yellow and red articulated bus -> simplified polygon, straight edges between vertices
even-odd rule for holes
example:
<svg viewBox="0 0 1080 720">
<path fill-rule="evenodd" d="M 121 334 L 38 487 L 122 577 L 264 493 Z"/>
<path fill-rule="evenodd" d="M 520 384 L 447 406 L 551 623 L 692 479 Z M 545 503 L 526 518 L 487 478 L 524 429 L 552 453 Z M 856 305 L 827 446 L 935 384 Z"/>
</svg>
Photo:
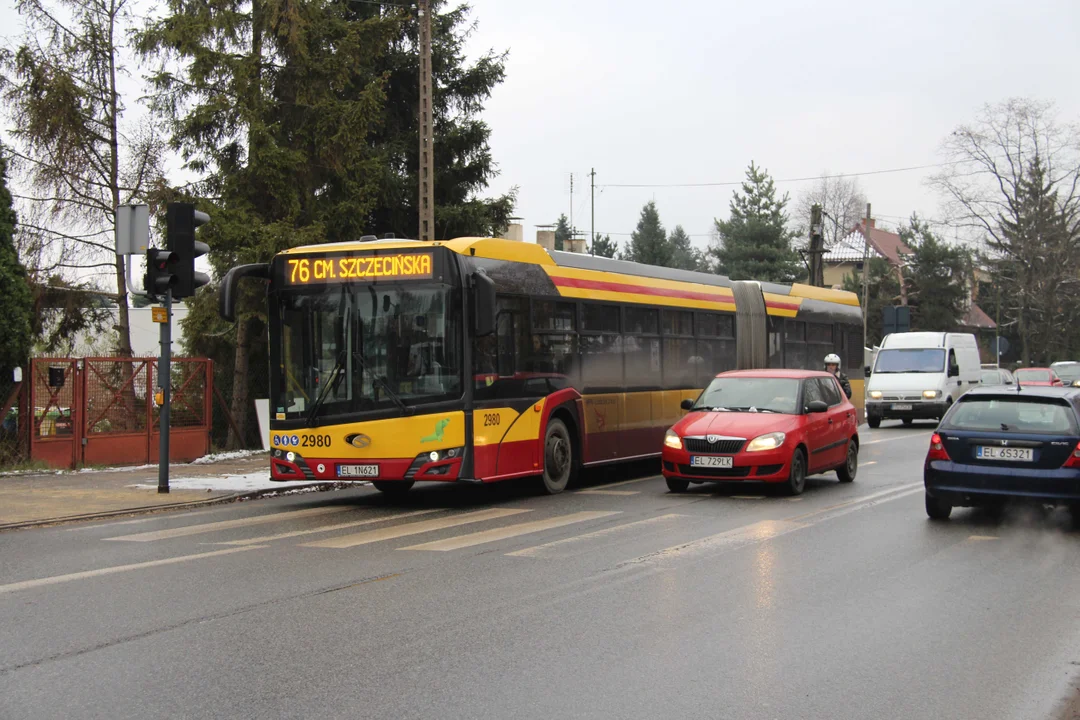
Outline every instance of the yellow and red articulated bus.
<svg viewBox="0 0 1080 720">
<path fill-rule="evenodd" d="M 487 482 L 538 476 L 547 492 L 559 493 L 582 467 L 660 456 L 664 431 L 679 419 L 681 400 L 695 397 L 714 375 L 725 370 L 756 367 L 820 368 L 825 355 L 836 352 L 853 371 L 854 401 L 861 407 L 863 349 L 860 306 L 854 294 L 807 286 L 760 283 L 565 252 L 549 253 L 539 245 L 492 238 L 463 238 L 442 242 L 388 240 L 299 247 L 280 253 L 269 264 L 238 266 L 225 275 L 220 294 L 221 315 L 233 319 L 239 280 L 256 277 L 266 282 L 269 314 L 272 477 L 277 480 L 368 480 L 384 492 L 406 492 L 416 481 Z"/>
</svg>

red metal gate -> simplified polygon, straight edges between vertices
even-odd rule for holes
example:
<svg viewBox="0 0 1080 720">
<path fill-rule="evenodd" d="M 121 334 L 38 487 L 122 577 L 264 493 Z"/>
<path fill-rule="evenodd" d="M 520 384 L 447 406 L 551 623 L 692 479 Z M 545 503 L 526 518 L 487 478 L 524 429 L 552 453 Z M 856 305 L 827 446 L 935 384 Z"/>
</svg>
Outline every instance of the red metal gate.
<svg viewBox="0 0 1080 720">
<path fill-rule="evenodd" d="M 31 459 L 42 461 L 51 467 L 64 468 L 74 468 L 79 461 L 81 449 L 79 439 L 81 396 L 81 384 L 78 371 L 79 361 L 72 359 L 37 358 L 32 360 L 30 412 L 32 418 L 30 447 Z"/>
<path fill-rule="evenodd" d="M 35 408 L 31 444 L 31 458 L 43 461 L 53 467 L 70 468 L 85 464 L 100 465 L 145 464 L 158 461 L 159 409 L 154 390 L 158 387 L 157 360 L 148 358 L 110 358 L 62 359 L 37 358 L 32 361 L 33 379 L 31 405 Z M 210 449 L 212 379 L 212 361 L 200 358 L 179 358 L 172 361 L 172 401 L 170 452 L 171 462 L 186 462 L 205 455 Z"/>
</svg>

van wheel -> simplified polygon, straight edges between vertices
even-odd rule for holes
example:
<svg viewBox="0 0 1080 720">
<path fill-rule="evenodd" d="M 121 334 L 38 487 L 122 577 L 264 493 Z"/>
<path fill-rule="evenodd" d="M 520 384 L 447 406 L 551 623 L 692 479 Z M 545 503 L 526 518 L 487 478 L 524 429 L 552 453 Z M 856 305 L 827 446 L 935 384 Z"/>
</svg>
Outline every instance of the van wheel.
<svg viewBox="0 0 1080 720">
<path fill-rule="evenodd" d="M 565 490 L 573 472 L 574 466 L 573 448 L 569 432 L 565 424 L 557 418 L 549 421 L 545 434 L 544 451 L 544 465 L 542 478 L 543 488 L 547 494 L 557 494 Z"/>
<path fill-rule="evenodd" d="M 849 441 L 848 446 L 845 464 L 837 468 L 836 471 L 838 478 L 841 483 L 848 483 L 853 482 L 856 476 L 858 467 L 858 445 L 853 441 Z"/>
<path fill-rule="evenodd" d="M 788 495 L 795 496 L 800 495 L 805 490 L 807 473 L 806 460 L 804 453 L 801 449 L 797 448 L 793 453 L 790 465 L 789 479 L 782 487 L 784 493 Z"/>
<path fill-rule="evenodd" d="M 390 497 L 403 497 L 407 495 L 415 481 L 374 481 L 373 485 L 377 490 Z"/>
<path fill-rule="evenodd" d="M 881 418 L 874 416 L 868 416 L 867 421 L 870 428 L 875 429 L 879 428 L 881 423 Z"/>
</svg>

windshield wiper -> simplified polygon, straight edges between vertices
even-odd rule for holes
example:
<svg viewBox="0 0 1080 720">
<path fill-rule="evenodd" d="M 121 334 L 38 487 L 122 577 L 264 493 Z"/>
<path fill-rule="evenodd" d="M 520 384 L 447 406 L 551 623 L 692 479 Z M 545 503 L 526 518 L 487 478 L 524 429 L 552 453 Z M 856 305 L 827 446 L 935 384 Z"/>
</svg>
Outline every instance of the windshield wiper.
<svg viewBox="0 0 1080 720">
<path fill-rule="evenodd" d="M 416 409 L 407 405 L 389 386 L 389 384 L 384 377 L 372 373 L 373 382 L 378 384 L 392 402 L 401 410 L 403 414 L 412 414 Z M 352 355 L 361 368 L 361 372 L 368 373 L 368 363 L 361 353 L 356 352 Z"/>
<path fill-rule="evenodd" d="M 313 404 L 308 413 L 306 420 L 306 424 L 309 428 L 313 426 L 313 422 L 319 410 L 331 393 L 335 390 L 340 381 L 344 375 L 344 358 L 340 356 L 338 361 L 331 372 L 333 378 L 324 387 L 319 396 Z"/>
</svg>

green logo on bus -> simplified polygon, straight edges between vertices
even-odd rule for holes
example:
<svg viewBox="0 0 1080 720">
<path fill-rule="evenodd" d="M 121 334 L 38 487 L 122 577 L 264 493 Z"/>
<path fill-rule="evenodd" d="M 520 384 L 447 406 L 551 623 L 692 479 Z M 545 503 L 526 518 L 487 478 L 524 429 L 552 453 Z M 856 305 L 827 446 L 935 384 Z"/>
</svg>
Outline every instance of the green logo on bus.
<svg viewBox="0 0 1080 720">
<path fill-rule="evenodd" d="M 421 439 L 420 443 L 436 442 L 440 442 L 443 440 L 445 428 L 449 425 L 450 419 L 445 418 L 437 421 L 434 433 Z"/>
</svg>

